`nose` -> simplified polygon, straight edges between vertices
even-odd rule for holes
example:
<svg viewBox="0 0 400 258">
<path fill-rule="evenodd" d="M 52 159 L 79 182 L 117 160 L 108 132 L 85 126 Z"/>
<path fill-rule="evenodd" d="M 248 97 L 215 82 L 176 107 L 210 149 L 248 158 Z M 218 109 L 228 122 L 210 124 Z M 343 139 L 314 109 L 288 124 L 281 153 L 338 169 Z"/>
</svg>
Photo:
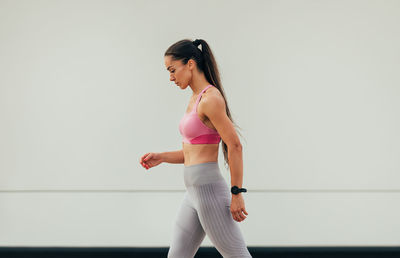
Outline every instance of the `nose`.
<svg viewBox="0 0 400 258">
<path fill-rule="evenodd" d="M 170 81 L 174 81 L 176 79 L 171 76 L 170 79 Z"/>
</svg>

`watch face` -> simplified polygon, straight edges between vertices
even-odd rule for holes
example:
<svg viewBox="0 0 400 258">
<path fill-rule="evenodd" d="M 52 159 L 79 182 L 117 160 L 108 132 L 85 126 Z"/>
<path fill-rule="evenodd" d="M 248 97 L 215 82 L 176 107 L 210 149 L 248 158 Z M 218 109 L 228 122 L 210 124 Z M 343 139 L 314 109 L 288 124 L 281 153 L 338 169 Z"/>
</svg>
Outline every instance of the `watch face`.
<svg viewBox="0 0 400 258">
<path fill-rule="evenodd" d="M 236 194 L 238 194 L 242 192 L 246 192 L 247 190 L 244 188 L 240 188 L 236 186 L 233 186 L 231 189 L 231 193 Z"/>
</svg>

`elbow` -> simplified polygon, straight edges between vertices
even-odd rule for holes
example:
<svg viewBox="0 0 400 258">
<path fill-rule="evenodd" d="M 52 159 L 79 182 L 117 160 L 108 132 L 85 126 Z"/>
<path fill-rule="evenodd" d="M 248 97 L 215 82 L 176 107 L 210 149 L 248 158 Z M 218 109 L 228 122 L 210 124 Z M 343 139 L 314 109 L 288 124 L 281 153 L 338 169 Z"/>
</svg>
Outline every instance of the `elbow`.
<svg viewBox="0 0 400 258">
<path fill-rule="evenodd" d="M 242 149 L 242 144 L 239 142 L 232 144 L 227 148 L 229 149 L 237 151 L 240 151 L 241 153 Z"/>
</svg>

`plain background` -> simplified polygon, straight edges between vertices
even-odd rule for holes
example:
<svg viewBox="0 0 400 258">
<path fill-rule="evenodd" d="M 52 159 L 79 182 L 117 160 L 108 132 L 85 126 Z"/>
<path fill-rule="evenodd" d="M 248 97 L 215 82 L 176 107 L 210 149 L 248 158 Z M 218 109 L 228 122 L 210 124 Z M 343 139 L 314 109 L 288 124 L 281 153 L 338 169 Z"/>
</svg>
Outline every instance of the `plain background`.
<svg viewBox="0 0 400 258">
<path fill-rule="evenodd" d="M 400 160 L 400 60 L 400 1 L 175 1 L 10 1 L 0 0 L 0 245 L 6 246 L 169 246 L 176 214 L 184 195 L 183 164 L 163 164 L 149 170 L 142 168 L 138 160 L 144 153 L 180 150 L 182 145 L 177 123 L 185 112 L 192 90 L 183 91 L 170 81 L 163 54 L 170 45 L 181 39 L 204 39 L 210 44 L 220 69 L 222 82 L 234 120 L 241 128 L 243 149 L 245 200 L 248 218 L 239 224 L 248 246 L 339 246 L 400 245 L 400 239 Z M 223 154 L 220 146 L 219 164 L 224 177 L 230 184 L 230 175 L 223 164 Z M 207 236 L 201 246 L 212 246 Z"/>
</svg>

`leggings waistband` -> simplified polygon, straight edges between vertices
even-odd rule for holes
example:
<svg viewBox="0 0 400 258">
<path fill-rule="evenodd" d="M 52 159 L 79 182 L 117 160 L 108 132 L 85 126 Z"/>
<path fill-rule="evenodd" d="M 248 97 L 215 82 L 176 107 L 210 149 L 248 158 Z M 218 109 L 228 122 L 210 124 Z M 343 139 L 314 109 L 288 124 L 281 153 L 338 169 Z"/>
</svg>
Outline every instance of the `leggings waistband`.
<svg viewBox="0 0 400 258">
<path fill-rule="evenodd" d="M 185 166 L 184 167 L 184 182 L 186 187 L 188 187 L 194 185 L 200 185 L 212 183 L 221 180 L 225 180 L 220 171 L 219 166 L 217 161 L 213 161 L 215 162 L 207 162 L 193 165 Z"/>
</svg>

